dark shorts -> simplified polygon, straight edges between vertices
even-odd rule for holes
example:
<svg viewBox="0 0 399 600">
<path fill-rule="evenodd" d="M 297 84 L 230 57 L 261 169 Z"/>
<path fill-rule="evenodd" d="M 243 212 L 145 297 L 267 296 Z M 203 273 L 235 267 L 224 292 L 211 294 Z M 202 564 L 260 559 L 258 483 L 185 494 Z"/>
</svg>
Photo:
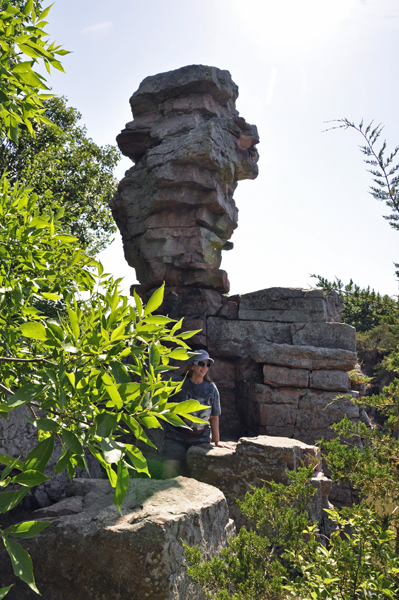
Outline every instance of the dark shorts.
<svg viewBox="0 0 399 600">
<path fill-rule="evenodd" d="M 186 439 L 175 439 L 181 436 L 173 435 L 168 435 L 167 432 L 164 439 L 163 452 L 163 460 L 172 460 L 185 461 L 187 452 L 190 447 L 210 443 L 210 429 L 209 429 L 201 435 L 197 436 L 194 434 L 188 434 L 193 436 Z"/>
</svg>

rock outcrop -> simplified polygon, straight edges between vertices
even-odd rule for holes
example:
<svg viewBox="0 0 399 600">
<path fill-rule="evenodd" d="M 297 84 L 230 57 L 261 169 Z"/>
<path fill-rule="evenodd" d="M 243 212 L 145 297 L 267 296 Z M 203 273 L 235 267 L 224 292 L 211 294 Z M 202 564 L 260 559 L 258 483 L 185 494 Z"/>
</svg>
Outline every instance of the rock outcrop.
<svg viewBox="0 0 399 600">
<path fill-rule="evenodd" d="M 81 479 L 74 480 L 69 489 L 67 498 L 52 506 L 38 511 L 33 515 L 51 521 L 51 525 L 36 537 L 21 541 L 32 557 L 37 585 L 45 600 L 130 600 L 134 598 L 153 600 L 206 600 L 204 592 L 190 582 L 186 572 L 182 540 L 191 545 L 199 544 L 205 556 L 210 557 L 220 551 L 235 530 L 234 524 L 229 519 L 226 501 L 222 493 L 214 487 L 191 479 L 180 477 L 173 480 L 162 481 L 138 479 L 132 480 L 121 508 L 121 515 L 113 502 L 113 490 L 107 480 Z M 10 584 L 14 579 L 8 556 L 3 548 L 0 552 L 0 587 Z M 19 580 L 8 594 L 7 600 L 33 600 L 38 596 Z"/>
<path fill-rule="evenodd" d="M 232 196 L 239 179 L 256 177 L 258 135 L 255 126 L 247 124 L 236 112 L 235 105 L 238 89 L 227 72 L 209 66 L 193 65 L 145 79 L 130 100 L 134 118 L 117 138 L 121 151 L 137 163 L 127 173 L 110 205 L 123 238 L 126 260 L 135 268 L 140 284 L 136 289 L 145 301 L 154 287 L 166 281 L 165 298 L 159 312 L 184 321 L 183 328 L 201 330 L 190 342 L 193 348 L 206 348 L 215 360 L 211 373 L 221 393 L 222 410 L 221 429 L 223 436 L 235 439 L 247 435 L 273 435 L 294 438 L 311 445 L 322 437 L 329 439 L 334 435 L 330 425 L 346 416 L 354 422 L 362 418 L 358 406 L 350 399 L 358 393 L 351 391 L 348 373 L 356 364 L 355 329 L 341 323 L 342 301 L 334 291 L 328 294 L 318 289 L 308 290 L 276 287 L 231 297 L 225 295 L 229 287 L 226 273 L 220 270 L 220 250 L 231 246 L 229 239 L 237 223 L 237 210 Z"/>
<path fill-rule="evenodd" d="M 122 236 L 126 261 L 134 268 L 143 293 L 165 282 L 167 286 L 199 287 L 225 293 L 230 290 L 226 272 L 220 269 L 221 251 L 231 249 L 233 244 L 228 241 L 237 225 L 238 212 L 232 195 L 240 179 L 254 179 L 258 175 L 256 145 L 259 141 L 256 126 L 247 124 L 234 107 L 239 90 L 228 72 L 202 65 L 191 65 L 180 69 L 146 78 L 129 100 L 134 118 L 116 138 L 122 152 L 136 163 L 125 175 L 111 204 L 113 214 Z"/>
<path fill-rule="evenodd" d="M 229 442 L 233 449 L 219 448 L 212 445 L 191 446 L 187 454 L 187 461 L 193 478 L 212 485 L 223 491 L 226 498 L 230 515 L 234 520 L 237 529 L 249 524 L 239 509 L 236 500 L 244 500 L 246 493 L 251 492 L 253 487 L 263 487 L 266 482 L 272 481 L 285 484 L 289 483 L 289 472 L 297 469 L 303 463 L 307 464 L 308 460 L 319 456 L 319 451 L 317 447 L 305 444 L 299 441 L 282 437 L 260 436 L 253 438 L 240 438 L 239 443 Z M 316 472 L 311 482 L 316 487 L 317 492 L 308 510 L 312 519 L 319 524 L 320 532 L 324 534 L 327 529 L 331 529 L 331 524 L 327 525 L 327 520 L 323 508 L 332 508 L 328 499 L 332 484 L 330 479 L 324 476 L 322 472 Z"/>
</svg>

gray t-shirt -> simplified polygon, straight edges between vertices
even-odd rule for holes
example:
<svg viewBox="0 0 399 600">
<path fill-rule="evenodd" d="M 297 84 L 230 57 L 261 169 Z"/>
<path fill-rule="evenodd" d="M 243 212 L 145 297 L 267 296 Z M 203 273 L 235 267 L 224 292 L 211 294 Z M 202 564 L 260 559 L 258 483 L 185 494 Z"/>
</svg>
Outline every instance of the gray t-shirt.
<svg viewBox="0 0 399 600">
<path fill-rule="evenodd" d="M 196 400 L 201 404 L 209 408 L 197 411 L 191 414 L 209 422 L 211 416 L 219 416 L 221 413 L 219 393 L 214 383 L 205 381 L 199 384 L 195 384 L 187 377 L 184 382 L 181 390 L 176 394 L 170 397 L 170 402 L 181 402 L 192 399 Z M 178 438 L 192 439 L 196 434 L 187 430 L 182 427 L 175 427 L 167 424 L 166 431 L 169 437 Z M 199 436 L 203 435 L 203 430 L 206 425 L 202 423 L 194 423 L 187 419 L 183 419 L 187 426 L 194 431 L 201 430 L 197 432 Z M 185 378 L 182 376 L 177 376 L 172 379 L 175 381 L 181 381 Z"/>
</svg>

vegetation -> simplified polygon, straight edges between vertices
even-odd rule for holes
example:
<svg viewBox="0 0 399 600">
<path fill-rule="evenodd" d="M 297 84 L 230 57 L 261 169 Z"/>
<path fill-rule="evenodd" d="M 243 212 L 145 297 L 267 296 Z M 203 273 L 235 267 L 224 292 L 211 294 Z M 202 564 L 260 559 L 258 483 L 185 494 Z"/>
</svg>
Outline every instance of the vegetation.
<svg viewBox="0 0 399 600">
<path fill-rule="evenodd" d="M 243 526 L 237 536 L 230 539 L 228 547 L 222 550 L 221 557 L 216 557 L 209 561 L 203 561 L 199 547 L 190 548 L 186 546 L 185 554 L 190 566 L 188 572 L 191 578 L 205 589 L 209 597 L 219 600 L 229 599 L 242 600 L 279 599 L 285 597 L 284 582 L 288 578 L 290 564 L 286 559 L 284 552 L 295 552 L 303 548 L 305 541 L 302 531 L 312 525 L 305 509 L 316 490 L 309 482 L 313 471 L 312 467 L 301 467 L 297 472 L 290 473 L 292 481 L 289 486 L 271 482 L 268 488 L 254 489 L 253 493 L 247 493 L 244 502 L 238 502 L 241 512 L 254 523 L 254 530 L 248 531 Z"/>
<path fill-rule="evenodd" d="M 237 536 L 229 539 L 229 546 L 221 551 L 221 556 L 208 561 L 203 559 L 198 547 L 186 548 L 186 558 L 189 564 L 188 572 L 193 581 L 202 587 L 210 598 L 217 600 L 286 600 L 290 599 L 313 600 L 353 600 L 369 598 L 381 598 L 396 599 L 399 591 L 399 554 L 394 553 L 392 547 L 393 533 L 389 527 L 389 522 L 378 515 L 373 507 L 364 504 L 340 511 L 334 510 L 327 511 L 336 524 L 336 529 L 326 542 L 318 535 L 316 523 L 312 523 L 305 509 L 316 489 L 308 482 L 312 475 L 313 467 L 302 467 L 296 472 L 289 473 L 293 481 L 288 487 L 271 482 L 269 488 L 257 489 L 247 494 L 243 503 L 239 503 L 241 510 L 254 524 L 254 529 L 248 532 L 243 526 Z"/>
<path fill-rule="evenodd" d="M 343 322 L 355 327 L 357 339 L 357 354 L 363 371 L 371 380 L 370 389 L 375 393 L 380 393 L 383 387 L 393 380 L 392 372 L 387 368 L 387 362 L 391 353 L 396 349 L 399 343 L 399 299 L 394 299 L 387 295 L 382 295 L 369 288 L 361 288 L 351 281 L 346 285 L 339 279 L 332 282 L 319 275 L 311 275 L 318 280 L 315 286 L 324 290 L 328 293 L 334 290 L 343 297 L 343 313 L 342 318 Z"/>
<path fill-rule="evenodd" d="M 41 11 L 41 3 L 37 0 L 18 1 L 0 0 L 0 43 L 2 50 L 0 57 L 1 74 L 0 79 L 0 128 L 2 137 L 7 136 L 17 144 L 19 133 L 19 127 L 23 124 L 33 136 L 34 132 L 32 122 L 49 124 L 48 120 L 44 115 L 45 109 L 42 102 L 54 95 L 49 93 L 45 77 L 33 68 L 37 65 L 44 65 L 50 74 L 51 66 L 63 72 L 63 68 L 57 57 L 67 54 L 68 52 L 47 39 L 48 35 L 43 28 L 48 24 L 45 20 L 49 12 L 50 6 Z"/>
<path fill-rule="evenodd" d="M 196 400 L 173 404 L 168 397 L 181 387 L 163 376 L 175 368 L 169 365 L 170 359 L 183 360 L 190 356 L 186 341 L 194 332 L 177 333 L 182 325 L 168 318 L 151 314 L 163 303 L 163 287 L 156 291 L 144 307 L 137 295 L 135 308 L 118 292 L 118 281 L 103 273 L 102 266 L 83 252 L 76 238 L 63 234 L 61 220 L 63 210 L 45 216 L 36 210 L 36 196 L 17 184 L 12 189 L 4 176 L 0 184 L 0 418 L 5 418 L 18 407 L 26 406 L 31 415 L 27 420 L 38 429 L 38 444 L 23 461 L 18 457 L 0 455 L 0 461 L 5 467 L 1 475 L 1 487 L 11 489 L 0 494 L 0 513 L 7 512 L 16 506 L 32 487 L 50 479 L 44 474 L 55 444 L 61 444 L 63 453 L 55 468 L 55 475 L 65 469 L 72 478 L 76 467 L 88 470 L 86 460 L 88 451 L 100 462 L 115 490 L 114 501 L 120 506 L 127 490 L 130 475 L 135 471 L 148 473 L 146 462 L 138 447 L 119 441 L 121 435 L 132 432 L 137 439 L 152 445 L 142 429 L 161 427 L 161 421 L 183 426 L 182 415 L 195 422 L 204 422 L 189 414 L 202 407 Z M 30 558 L 13 537 L 30 537 L 43 529 L 43 524 L 34 522 L 29 525 L 13 526 L 1 532 L 16 574 L 36 591 Z M 54 302 L 62 300 L 66 310 L 57 318 L 49 318 L 36 307 L 36 299 Z"/>
<path fill-rule="evenodd" d="M 17 144 L 5 136 L 0 145 L 0 173 L 6 173 L 11 184 L 17 182 L 31 187 L 38 196 L 38 206 L 40 210 L 65 208 L 63 223 L 66 232 L 77 237 L 82 247 L 90 254 L 95 256 L 109 244 L 116 227 L 108 205 L 116 187 L 116 181 L 112 174 L 121 153 L 113 146 L 100 147 L 87 137 L 86 128 L 78 124 L 81 114 L 75 109 L 68 106 L 65 98 L 52 98 L 43 102 L 45 110 L 44 116 L 52 123 L 32 123 L 33 137 L 26 127 L 21 125 Z"/>
<path fill-rule="evenodd" d="M 399 163 L 394 164 L 394 161 L 399 151 L 399 145 L 386 158 L 385 153 L 387 146 L 385 139 L 379 151 L 374 147 L 380 137 L 383 129 L 382 125 L 373 126 L 373 122 L 364 127 L 363 119 L 358 126 L 346 118 L 335 121 L 338 125 L 331 129 L 342 128 L 346 129 L 350 128 L 355 130 L 360 133 L 364 141 L 364 145 L 360 146 L 361 153 L 365 156 L 364 162 L 372 168 L 367 169 L 373 176 L 373 182 L 375 185 L 370 186 L 370 193 L 376 200 L 383 201 L 392 210 L 391 214 L 384 217 L 394 229 L 399 230 Z"/>
</svg>

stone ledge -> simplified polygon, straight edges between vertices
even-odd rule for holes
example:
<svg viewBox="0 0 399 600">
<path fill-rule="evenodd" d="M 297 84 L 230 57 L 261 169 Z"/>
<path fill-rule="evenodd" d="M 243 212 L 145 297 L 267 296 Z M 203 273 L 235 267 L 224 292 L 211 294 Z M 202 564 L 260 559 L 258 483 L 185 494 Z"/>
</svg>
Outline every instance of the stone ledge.
<svg viewBox="0 0 399 600">
<path fill-rule="evenodd" d="M 355 352 L 334 348 L 329 348 L 310 346 L 294 346 L 287 344 L 259 343 L 253 345 L 250 351 L 250 356 L 258 363 L 272 364 L 294 368 L 305 369 L 312 371 L 320 369 L 329 369 L 347 371 L 353 369 L 357 362 L 357 357 Z"/>
<path fill-rule="evenodd" d="M 34 538 L 19 541 L 32 556 L 36 581 L 43 598 L 51 600 L 99 600 L 137 598 L 155 598 L 159 600 L 206 600 L 205 592 L 191 583 L 186 573 L 182 541 L 192 545 L 199 544 L 207 557 L 211 557 L 221 550 L 236 529 L 229 519 L 226 501 L 221 491 L 211 486 L 188 478 L 179 478 L 163 481 L 139 479 L 131 480 L 129 489 L 121 508 L 122 515 L 113 504 L 113 490 L 106 480 L 74 480 L 70 492 L 82 499 L 82 510 L 77 514 L 65 515 L 63 503 L 48 508 L 47 513 L 53 517 L 51 526 Z M 18 581 L 7 595 L 12 600 L 32 600 L 38 597 L 23 583 Z M 0 552 L 0 571 L 3 581 L 13 581 L 12 569 L 4 548 Z M 41 510 L 46 519 L 46 509 Z M 74 500 L 72 495 L 66 501 Z"/>
<path fill-rule="evenodd" d="M 248 524 L 237 506 L 236 499 L 243 500 L 247 491 L 251 491 L 252 486 L 262 487 L 266 481 L 274 481 L 287 484 L 289 479 L 289 471 L 297 469 L 308 456 L 318 456 L 318 450 L 315 446 L 306 444 L 297 440 L 284 437 L 273 437 L 265 435 L 251 438 L 247 437 L 240 438 L 239 443 L 229 442 L 233 449 L 219 448 L 212 445 L 201 445 L 190 448 L 187 454 L 187 461 L 193 477 L 199 480 L 213 485 L 223 491 L 227 501 L 230 515 L 234 520 L 238 529 L 243 525 Z M 319 481 L 315 485 L 318 490 L 316 497 L 309 508 L 311 516 L 315 521 L 322 522 L 322 507 L 327 507 L 329 487 L 332 482 L 320 474 L 316 477 Z"/>
</svg>

